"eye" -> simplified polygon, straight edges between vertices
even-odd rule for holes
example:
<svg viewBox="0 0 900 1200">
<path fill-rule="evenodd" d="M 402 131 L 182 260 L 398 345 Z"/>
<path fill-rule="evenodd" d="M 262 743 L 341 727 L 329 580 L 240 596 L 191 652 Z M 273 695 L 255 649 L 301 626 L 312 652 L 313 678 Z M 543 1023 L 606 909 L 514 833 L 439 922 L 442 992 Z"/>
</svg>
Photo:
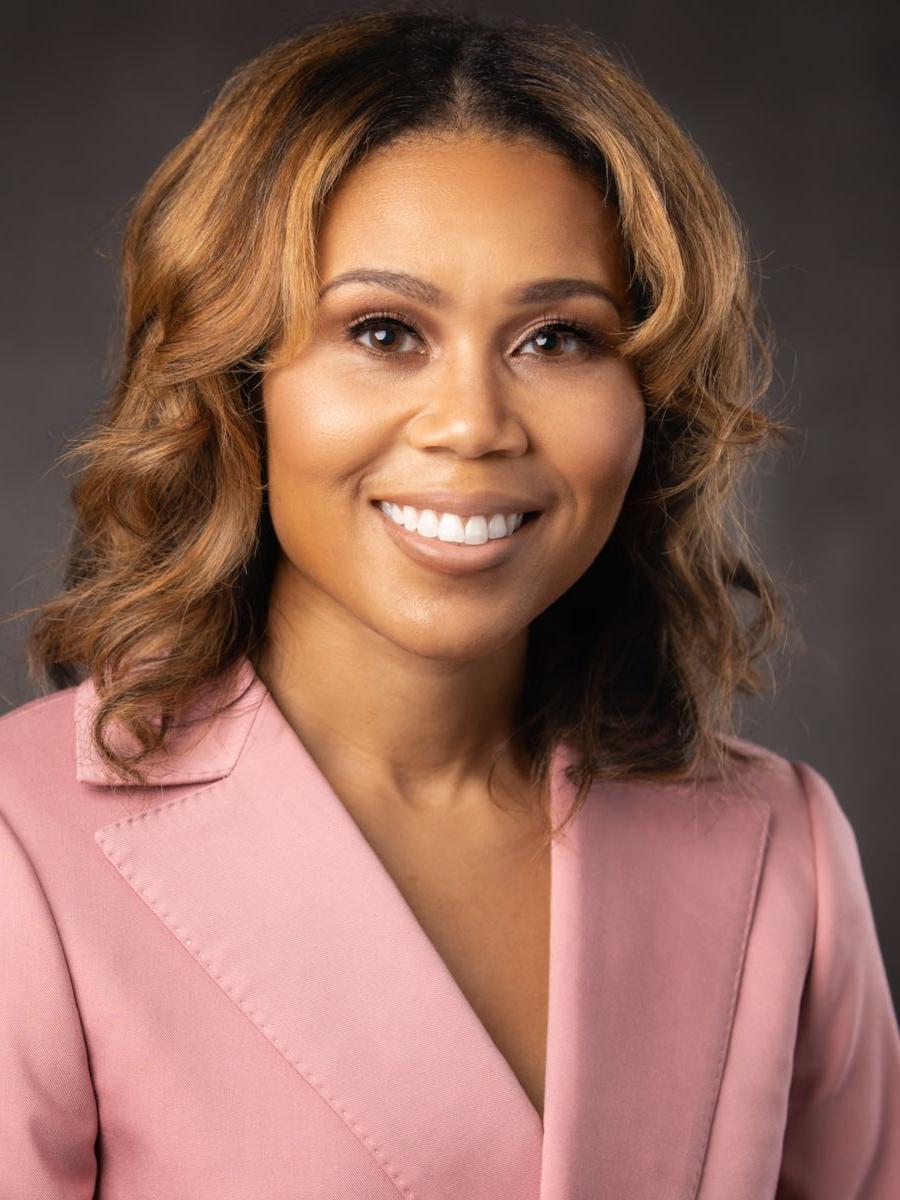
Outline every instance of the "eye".
<svg viewBox="0 0 900 1200">
<path fill-rule="evenodd" d="M 608 348 L 603 339 L 573 318 L 560 316 L 545 321 L 531 332 L 521 345 L 536 344 L 542 352 L 537 354 L 528 353 L 523 356 L 551 361 L 575 362 L 597 355 Z M 370 353 L 382 358 L 401 357 L 408 348 L 404 344 L 406 337 L 423 341 L 414 325 L 398 313 L 386 311 L 367 315 L 347 325 L 343 334 L 351 343 L 370 335 L 375 340 L 368 345 L 361 343 Z M 575 349 L 565 350 L 566 342 Z"/>
<path fill-rule="evenodd" d="M 355 341 L 365 335 L 373 334 L 374 344 L 367 345 L 363 344 L 364 348 L 384 357 L 398 356 L 404 340 L 404 335 L 415 338 L 419 337 L 418 331 L 399 314 L 388 312 L 383 312 L 369 315 L 346 326 L 344 332 L 349 341 Z"/>
<path fill-rule="evenodd" d="M 526 340 L 523 345 L 533 342 L 543 350 L 549 350 L 550 354 L 529 355 L 525 357 L 547 358 L 552 360 L 573 358 L 578 359 L 600 353 L 605 347 L 604 341 L 592 331 L 571 318 L 560 318 L 546 322 L 537 328 Z M 565 339 L 575 344 L 575 353 L 557 352 Z"/>
</svg>

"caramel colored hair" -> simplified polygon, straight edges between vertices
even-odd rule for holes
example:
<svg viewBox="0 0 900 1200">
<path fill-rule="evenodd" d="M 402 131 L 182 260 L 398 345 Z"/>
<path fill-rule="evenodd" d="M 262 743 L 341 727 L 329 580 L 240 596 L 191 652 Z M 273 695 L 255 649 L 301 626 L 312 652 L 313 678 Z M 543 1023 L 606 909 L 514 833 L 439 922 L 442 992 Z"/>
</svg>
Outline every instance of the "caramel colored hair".
<svg viewBox="0 0 900 1200">
<path fill-rule="evenodd" d="M 563 737 L 578 751 L 569 777 L 578 785 L 574 816 L 594 779 L 688 780 L 748 759 L 732 729 L 734 699 L 763 690 L 765 657 L 791 627 L 784 601 L 753 547 L 737 488 L 750 457 L 791 428 L 760 411 L 773 374 L 771 332 L 759 314 L 746 233 L 701 153 L 669 112 L 590 33 L 575 27 L 491 19 L 435 4 L 375 10 L 359 9 L 282 41 L 234 71 L 200 124 L 162 161 L 132 208 L 122 249 L 124 325 L 120 368 L 97 424 L 61 457 L 84 460 L 70 491 L 76 518 L 61 592 L 37 609 L 27 642 L 28 672 L 42 687 L 68 687 L 90 674 L 102 700 L 92 733 L 102 758 L 123 781 L 142 783 L 141 761 L 163 750 L 179 711 L 200 686 L 227 680 L 243 655 L 256 664 L 266 639 L 267 609 L 277 545 L 267 507 L 265 441 L 259 385 L 263 372 L 299 352 L 312 327 L 317 300 L 316 236 L 330 191 L 358 161 L 401 137 L 449 134 L 531 139 L 560 153 L 595 182 L 617 214 L 633 316 L 616 351 L 635 361 L 648 415 L 641 458 L 614 531 L 587 572 L 532 623 L 516 729 L 535 783 L 545 784 L 553 745 Z M 120 722 L 142 746 L 136 755 L 117 754 L 105 735 L 111 722 Z"/>
</svg>

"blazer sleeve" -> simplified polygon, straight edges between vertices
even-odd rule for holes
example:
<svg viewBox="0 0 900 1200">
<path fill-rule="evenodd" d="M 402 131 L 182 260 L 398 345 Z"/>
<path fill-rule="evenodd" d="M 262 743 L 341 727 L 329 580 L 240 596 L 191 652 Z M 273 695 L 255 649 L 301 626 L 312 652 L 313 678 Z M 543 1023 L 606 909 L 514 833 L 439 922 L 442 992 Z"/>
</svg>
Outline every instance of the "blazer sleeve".
<svg viewBox="0 0 900 1200">
<path fill-rule="evenodd" d="M 84 1037 L 65 955 L 51 909 L 30 859 L 8 822 L 0 815 L 0 1087 L 0 1200 L 89 1200 L 95 1194 L 96 1166 L 94 1144 L 98 1126 L 97 1110 Z"/>
<path fill-rule="evenodd" d="M 896 1200 L 900 1195 L 900 1038 L 854 831 L 828 782 L 808 763 L 794 762 L 807 800 L 817 880 L 816 921 L 813 948 L 800 1008 L 786 1127 L 776 1200 Z"/>
</svg>

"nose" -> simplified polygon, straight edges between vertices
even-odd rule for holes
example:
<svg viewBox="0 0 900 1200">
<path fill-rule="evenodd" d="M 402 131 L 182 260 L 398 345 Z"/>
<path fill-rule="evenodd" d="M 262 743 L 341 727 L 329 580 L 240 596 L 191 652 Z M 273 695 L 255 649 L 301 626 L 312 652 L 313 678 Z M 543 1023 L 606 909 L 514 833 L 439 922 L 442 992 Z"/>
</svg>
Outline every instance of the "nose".
<svg viewBox="0 0 900 1200">
<path fill-rule="evenodd" d="M 442 448 L 451 450 L 460 457 L 478 457 L 492 453 L 514 456 L 523 454 L 529 445 L 526 430 L 503 385 L 490 363 L 479 357 L 478 361 L 461 368 L 458 362 L 445 362 L 442 377 L 435 374 L 429 379 L 427 398 L 408 427 L 408 439 L 415 448 L 423 450 Z"/>
</svg>

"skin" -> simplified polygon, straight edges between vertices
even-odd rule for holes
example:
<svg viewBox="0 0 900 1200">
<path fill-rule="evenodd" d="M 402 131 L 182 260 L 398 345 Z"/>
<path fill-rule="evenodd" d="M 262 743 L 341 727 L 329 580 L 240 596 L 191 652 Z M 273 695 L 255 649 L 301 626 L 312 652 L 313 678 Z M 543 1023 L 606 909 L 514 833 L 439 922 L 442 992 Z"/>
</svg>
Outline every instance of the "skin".
<svg viewBox="0 0 900 1200">
<path fill-rule="evenodd" d="M 448 293 L 442 308 L 371 283 L 342 284 L 321 298 L 314 335 L 294 360 L 268 373 L 263 383 L 271 515 L 281 549 L 269 614 L 270 645 L 257 668 L 275 701 L 383 863 L 539 1114 L 543 1112 L 548 993 L 550 862 L 543 821 L 511 732 L 511 715 L 523 680 L 528 625 L 580 577 L 609 539 L 638 461 L 644 433 L 645 407 L 634 368 L 612 345 L 629 313 L 616 222 L 595 186 L 560 156 L 528 141 L 510 142 L 458 136 L 400 142 L 363 160 L 330 197 L 321 229 L 319 272 L 323 286 L 343 272 L 371 267 L 415 274 Z M 371 499 L 436 487 L 467 491 L 488 487 L 542 499 L 544 511 L 520 549 L 502 564 L 460 576 L 443 575 L 410 559 L 389 537 Z M 507 294 L 537 279 L 586 278 L 604 285 L 619 304 L 585 293 L 548 303 L 513 304 Z M 541 328 L 564 314 L 610 343 L 591 355 L 570 335 Z M 389 323 L 348 339 L 345 326 L 383 308 L 398 311 L 414 333 Z M 485 780 L 497 748 L 504 750 L 494 775 L 494 804 Z"/>
<path fill-rule="evenodd" d="M 375 267 L 416 274 L 448 292 L 448 307 L 440 309 L 372 283 L 342 284 L 322 298 L 315 335 L 292 362 L 267 374 L 263 387 L 272 519 L 281 548 L 268 621 L 273 648 L 260 665 L 260 675 L 327 775 L 399 816 L 481 808 L 486 802 L 485 777 L 494 751 L 510 735 L 510 716 L 522 681 L 528 624 L 580 577 L 610 536 L 638 461 L 646 413 L 634 367 L 610 347 L 591 357 L 566 333 L 534 341 L 546 319 L 569 314 L 607 339 L 622 328 L 614 305 L 590 294 L 551 303 L 510 304 L 506 293 L 535 279 L 585 277 L 605 285 L 628 314 L 621 248 L 614 217 L 597 189 L 561 156 L 530 142 L 459 137 L 410 139 L 364 159 L 330 197 L 321 229 L 319 271 L 323 284 L 352 268 Z M 451 578 L 411 561 L 386 534 L 371 499 L 441 485 L 464 490 L 491 487 L 542 498 L 546 507 L 524 550 L 494 568 Z M 352 321 L 385 307 L 399 312 L 417 335 L 390 324 L 348 340 L 343 328 Z M 511 783 L 521 783 L 513 745 L 503 759 Z"/>
</svg>

